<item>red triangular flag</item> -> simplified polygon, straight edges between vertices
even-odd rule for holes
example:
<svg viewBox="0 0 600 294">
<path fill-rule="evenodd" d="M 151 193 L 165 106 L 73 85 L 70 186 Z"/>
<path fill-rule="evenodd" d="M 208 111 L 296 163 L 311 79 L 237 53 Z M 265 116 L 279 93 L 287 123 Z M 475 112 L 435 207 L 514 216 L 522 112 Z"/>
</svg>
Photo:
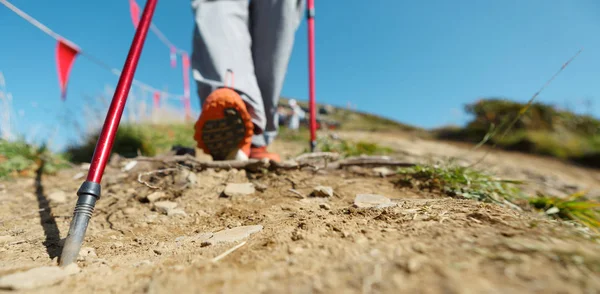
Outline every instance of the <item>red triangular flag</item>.
<svg viewBox="0 0 600 294">
<path fill-rule="evenodd" d="M 130 11 L 133 24 L 136 30 L 140 20 L 139 16 L 140 14 L 140 9 L 136 1 L 135 0 L 131 0 L 129 1 L 130 5 Z"/>
<path fill-rule="evenodd" d="M 79 51 L 75 46 L 69 44 L 68 41 L 58 40 L 56 51 L 56 61 L 59 80 L 59 84 L 61 89 L 61 96 L 62 100 L 66 100 L 66 90 L 70 71 L 73 63 Z"/>
<path fill-rule="evenodd" d="M 161 93 L 159 91 L 155 91 L 154 94 L 153 99 L 154 109 L 158 109 L 160 104 Z"/>
</svg>

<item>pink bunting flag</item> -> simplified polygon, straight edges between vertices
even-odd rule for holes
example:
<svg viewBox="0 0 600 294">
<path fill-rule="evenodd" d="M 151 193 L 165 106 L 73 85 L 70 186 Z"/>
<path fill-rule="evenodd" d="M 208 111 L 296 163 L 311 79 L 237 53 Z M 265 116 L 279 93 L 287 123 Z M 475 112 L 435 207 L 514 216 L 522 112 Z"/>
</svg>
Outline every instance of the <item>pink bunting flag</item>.
<svg viewBox="0 0 600 294">
<path fill-rule="evenodd" d="M 177 51 L 176 47 L 172 46 L 170 46 L 170 56 L 171 66 L 172 68 L 176 68 L 176 67 L 177 61 L 176 63 L 177 56 L 176 58 Z"/>
<path fill-rule="evenodd" d="M 75 59 L 79 52 L 79 49 L 66 40 L 58 40 L 56 50 L 56 60 L 59 83 L 61 90 L 61 97 L 63 101 L 66 99 L 66 92 L 70 71 L 73 63 Z"/>
<path fill-rule="evenodd" d="M 140 9 L 136 1 L 135 0 L 131 0 L 129 1 L 130 5 L 130 11 L 133 24 L 136 30 L 140 20 Z"/>
<path fill-rule="evenodd" d="M 153 105 L 155 110 L 158 109 L 160 105 L 160 101 L 161 95 L 159 91 L 155 91 L 154 93 L 153 100 Z"/>
<path fill-rule="evenodd" d="M 187 120 L 191 119 L 190 93 L 189 70 L 190 64 L 188 55 L 184 52 L 182 55 L 183 78 L 184 88 L 184 94 L 183 101 L 185 112 L 186 118 Z"/>
</svg>

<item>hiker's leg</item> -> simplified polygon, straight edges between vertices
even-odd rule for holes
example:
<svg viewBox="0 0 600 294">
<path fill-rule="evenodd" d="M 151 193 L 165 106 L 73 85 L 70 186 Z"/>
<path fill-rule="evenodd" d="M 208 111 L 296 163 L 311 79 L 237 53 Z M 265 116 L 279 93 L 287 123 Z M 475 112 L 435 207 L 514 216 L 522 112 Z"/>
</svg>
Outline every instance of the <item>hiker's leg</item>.
<svg viewBox="0 0 600 294">
<path fill-rule="evenodd" d="M 295 33 L 303 15 L 305 0 L 252 0 L 250 8 L 250 29 L 252 36 L 252 53 L 256 78 L 262 95 L 266 118 L 266 127 L 263 135 L 255 135 L 252 142 L 256 146 L 262 146 L 269 145 L 276 135 L 278 130 L 277 107 L 294 41 Z"/>
<path fill-rule="evenodd" d="M 193 50 L 191 61 L 193 76 L 197 84 L 199 98 L 202 106 L 207 97 L 218 87 L 223 86 L 225 82 L 232 83 L 225 80 L 228 68 L 234 72 L 234 83 L 233 88 L 239 93 L 246 104 L 252 117 L 252 121 L 260 130 L 264 130 L 266 123 L 263 101 L 256 78 L 251 48 L 252 41 L 249 29 L 249 0 L 192 0 L 192 10 L 194 15 L 195 23 L 193 34 Z M 218 81 L 216 85 L 205 80 Z"/>
</svg>

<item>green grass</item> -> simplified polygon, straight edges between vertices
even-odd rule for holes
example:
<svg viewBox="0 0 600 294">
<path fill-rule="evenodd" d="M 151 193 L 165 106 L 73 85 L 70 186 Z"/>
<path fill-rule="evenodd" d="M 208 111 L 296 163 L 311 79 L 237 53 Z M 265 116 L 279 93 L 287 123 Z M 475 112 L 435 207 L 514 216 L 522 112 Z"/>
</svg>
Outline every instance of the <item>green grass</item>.
<svg viewBox="0 0 600 294">
<path fill-rule="evenodd" d="M 534 208 L 542 210 L 547 214 L 558 218 L 576 221 L 590 228 L 596 233 L 600 233 L 600 202 L 594 201 L 595 200 L 586 199 L 584 192 L 577 192 L 565 198 L 561 198 L 543 195 L 530 199 L 529 202 Z"/>
<path fill-rule="evenodd" d="M 502 203 L 504 199 L 511 201 L 521 196 L 519 188 L 514 185 L 521 183 L 517 181 L 499 179 L 487 174 L 469 168 L 456 166 L 436 166 L 418 165 L 411 168 L 403 168 L 398 171 L 400 178 L 397 183 L 402 186 L 415 187 L 432 191 L 439 191 L 449 196 L 470 199 L 487 202 L 493 202 Z"/>
<path fill-rule="evenodd" d="M 20 176 L 33 176 L 43 164 L 42 172 L 46 174 L 53 174 L 62 168 L 70 166 L 68 161 L 61 155 L 51 153 L 45 145 L 39 146 L 35 146 L 28 144 L 23 140 L 11 141 L 0 140 L 0 178 L 10 178 Z"/>
<path fill-rule="evenodd" d="M 194 132 L 193 125 L 187 124 L 176 124 L 162 125 L 164 124 L 132 125 L 126 124 L 120 126 L 115 138 L 115 142 L 113 146 L 112 153 L 116 153 L 124 157 L 134 157 L 140 154 L 146 156 L 152 156 L 170 150 L 172 146 L 177 145 L 192 147 L 197 145 L 193 138 Z M 93 154 L 99 133 L 95 133 L 87 138 L 83 145 L 75 145 L 68 147 L 66 153 L 69 159 L 75 162 L 89 162 Z"/>
<path fill-rule="evenodd" d="M 478 142 L 496 146 L 503 149 L 549 156 L 593 167 L 600 167 L 600 120 L 588 115 L 581 115 L 568 111 L 560 110 L 553 106 L 540 103 L 533 103 L 529 105 L 504 99 L 484 99 L 466 106 L 464 110 L 474 118 L 463 128 L 447 127 L 438 129 L 433 131 L 434 136 L 440 139 L 444 139 L 476 143 Z"/>
<path fill-rule="evenodd" d="M 600 202 L 588 199 L 583 192 L 573 194 L 566 197 L 562 197 L 540 195 L 532 197 L 524 194 L 518 186 L 523 183 L 519 181 L 500 179 L 479 171 L 470 168 L 454 166 L 435 166 L 419 165 L 411 168 L 402 168 L 398 170 L 399 178 L 396 182 L 397 185 L 425 190 L 442 192 L 448 196 L 470 199 L 486 202 L 503 203 L 507 201 L 520 204 L 520 206 L 528 206 L 543 212 L 552 217 L 574 221 L 588 227 L 596 233 L 600 233 Z"/>
<path fill-rule="evenodd" d="M 357 142 L 339 139 L 337 140 L 326 139 L 318 140 L 317 145 L 318 150 L 325 152 L 334 152 L 338 153 L 343 157 L 357 156 L 364 155 L 386 155 L 392 153 L 393 150 L 390 148 L 381 146 L 375 143 L 363 141 L 357 141 Z"/>
</svg>

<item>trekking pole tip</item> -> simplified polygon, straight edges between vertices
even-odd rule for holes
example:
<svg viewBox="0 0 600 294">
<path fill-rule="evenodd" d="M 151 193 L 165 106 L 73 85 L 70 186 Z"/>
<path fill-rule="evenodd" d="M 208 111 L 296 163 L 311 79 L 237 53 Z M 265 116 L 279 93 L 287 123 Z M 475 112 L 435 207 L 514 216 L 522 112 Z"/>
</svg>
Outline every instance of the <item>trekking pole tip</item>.
<svg viewBox="0 0 600 294">
<path fill-rule="evenodd" d="M 100 184 L 93 182 L 87 181 L 82 184 L 77 193 L 79 197 L 76 204 L 73 218 L 71 222 L 69 230 L 59 261 L 59 265 L 62 267 L 66 266 L 76 261 L 83 242 L 89 221 L 93 213 L 96 201 L 100 196 L 101 188 Z"/>
</svg>

